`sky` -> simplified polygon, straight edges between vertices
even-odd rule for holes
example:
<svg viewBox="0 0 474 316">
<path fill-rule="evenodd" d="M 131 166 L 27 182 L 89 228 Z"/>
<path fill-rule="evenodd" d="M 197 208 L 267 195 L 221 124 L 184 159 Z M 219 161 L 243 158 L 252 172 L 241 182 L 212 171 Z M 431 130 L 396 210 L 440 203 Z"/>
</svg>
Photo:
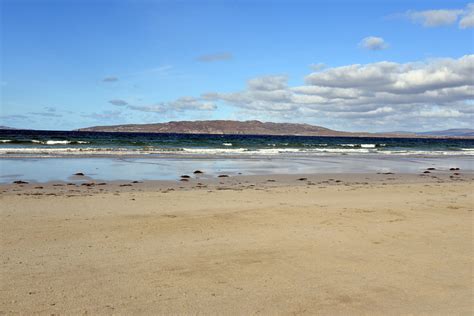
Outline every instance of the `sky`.
<svg viewBox="0 0 474 316">
<path fill-rule="evenodd" d="M 348 1 L 256 0 L 252 1 L 200 0 L 173 1 L 141 0 L 1 0 L 0 125 L 21 128 L 67 130 L 98 125 L 220 119 L 305 123 L 346 131 L 424 131 L 454 128 L 474 128 L 474 4 L 467 1 Z"/>
</svg>

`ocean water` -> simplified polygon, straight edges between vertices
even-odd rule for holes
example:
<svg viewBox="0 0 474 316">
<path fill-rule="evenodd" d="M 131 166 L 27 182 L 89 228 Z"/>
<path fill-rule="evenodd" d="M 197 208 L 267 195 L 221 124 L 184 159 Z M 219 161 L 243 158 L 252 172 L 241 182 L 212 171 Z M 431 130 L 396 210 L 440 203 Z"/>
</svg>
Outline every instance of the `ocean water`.
<svg viewBox="0 0 474 316">
<path fill-rule="evenodd" d="M 143 157 L 180 156 L 206 157 L 253 156 L 306 156 L 371 155 L 426 156 L 474 156 L 474 139 L 442 139 L 384 138 L 328 137 L 296 136 L 272 136 L 176 134 L 81 132 L 60 131 L 0 130 L 0 158 L 31 158 L 84 157 Z"/>
<path fill-rule="evenodd" d="M 0 131 L 0 183 L 9 183 L 19 179 L 38 182 L 55 181 L 78 181 L 72 174 L 79 172 L 86 173 L 87 179 L 104 180 L 178 180 L 181 174 L 190 174 L 197 169 L 205 171 L 204 177 L 214 177 L 219 174 L 242 175 L 345 173 L 374 173 L 378 172 L 417 173 L 431 166 L 443 171 L 455 166 L 466 172 L 474 172 L 474 140 L 455 139 L 365 138 L 330 137 L 277 136 L 160 134 L 34 131 Z"/>
</svg>

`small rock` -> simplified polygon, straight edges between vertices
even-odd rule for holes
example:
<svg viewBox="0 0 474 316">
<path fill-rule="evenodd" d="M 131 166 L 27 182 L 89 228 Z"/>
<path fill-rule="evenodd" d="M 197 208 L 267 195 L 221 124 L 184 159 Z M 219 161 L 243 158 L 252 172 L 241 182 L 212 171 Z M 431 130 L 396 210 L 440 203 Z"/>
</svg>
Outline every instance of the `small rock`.
<svg viewBox="0 0 474 316">
<path fill-rule="evenodd" d="M 429 171 L 425 171 L 422 173 L 427 174 L 432 173 Z"/>
<path fill-rule="evenodd" d="M 189 179 L 191 177 L 188 175 L 181 175 L 181 178 L 185 179 Z"/>
<path fill-rule="evenodd" d="M 451 168 L 448 170 L 452 171 L 456 171 L 461 169 L 459 168 Z"/>
<path fill-rule="evenodd" d="M 183 182 L 187 182 L 190 180 L 187 178 L 183 178 L 179 180 Z"/>
<path fill-rule="evenodd" d="M 15 184 L 28 184 L 28 182 L 19 180 L 15 181 L 12 182 Z"/>
<path fill-rule="evenodd" d="M 84 173 L 80 172 L 78 172 L 73 175 L 80 176 L 84 176 Z"/>
<path fill-rule="evenodd" d="M 430 167 L 431 168 L 427 168 L 427 170 L 436 170 L 436 168 Z"/>
<path fill-rule="evenodd" d="M 308 179 L 304 177 L 302 178 L 296 179 L 299 181 L 305 181 Z"/>
<path fill-rule="evenodd" d="M 218 175 L 219 178 L 230 177 L 228 175 L 224 174 L 220 175 Z"/>
<path fill-rule="evenodd" d="M 205 173 L 200 170 L 196 170 L 192 173 L 197 174 L 202 174 Z"/>
</svg>

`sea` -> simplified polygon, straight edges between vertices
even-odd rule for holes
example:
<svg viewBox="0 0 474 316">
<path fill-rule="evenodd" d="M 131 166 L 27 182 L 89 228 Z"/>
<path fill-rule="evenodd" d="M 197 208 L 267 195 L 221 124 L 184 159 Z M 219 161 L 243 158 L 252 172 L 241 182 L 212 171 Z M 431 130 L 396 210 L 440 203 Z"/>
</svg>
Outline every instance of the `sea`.
<svg viewBox="0 0 474 316">
<path fill-rule="evenodd" d="M 236 135 L 125 133 L 20 130 L 0 130 L 0 182 L 6 183 L 19 178 L 34 181 L 66 180 L 75 171 L 87 172 L 97 179 L 110 180 L 174 180 L 179 174 L 191 172 L 195 169 L 206 169 L 210 175 L 225 172 L 231 174 L 270 174 L 274 173 L 289 174 L 355 172 L 418 172 L 428 165 L 444 168 L 461 166 L 469 170 L 474 169 L 474 139 L 404 138 L 337 137 L 293 136 Z"/>
</svg>

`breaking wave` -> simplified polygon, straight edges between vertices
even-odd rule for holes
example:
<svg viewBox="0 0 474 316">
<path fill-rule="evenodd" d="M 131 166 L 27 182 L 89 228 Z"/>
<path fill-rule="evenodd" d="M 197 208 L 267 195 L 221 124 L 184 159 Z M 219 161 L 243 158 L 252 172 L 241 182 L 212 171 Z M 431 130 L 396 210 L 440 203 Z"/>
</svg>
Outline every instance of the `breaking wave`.
<svg viewBox="0 0 474 316">
<path fill-rule="evenodd" d="M 124 148 L 112 147 L 108 148 L 100 147 L 66 147 L 54 148 L 50 147 L 8 148 L 0 148 L 0 157 L 44 157 L 67 156 L 123 156 L 150 155 L 203 156 L 207 157 L 212 156 L 276 156 L 293 155 L 297 156 L 340 155 L 368 155 L 373 154 L 392 155 L 435 156 L 457 156 L 461 155 L 474 156 L 474 148 L 463 148 L 460 150 L 447 151 L 443 150 L 379 150 L 373 147 L 365 148 L 361 147 L 359 148 L 259 148 L 159 148 L 154 147 L 132 148 Z"/>
</svg>

